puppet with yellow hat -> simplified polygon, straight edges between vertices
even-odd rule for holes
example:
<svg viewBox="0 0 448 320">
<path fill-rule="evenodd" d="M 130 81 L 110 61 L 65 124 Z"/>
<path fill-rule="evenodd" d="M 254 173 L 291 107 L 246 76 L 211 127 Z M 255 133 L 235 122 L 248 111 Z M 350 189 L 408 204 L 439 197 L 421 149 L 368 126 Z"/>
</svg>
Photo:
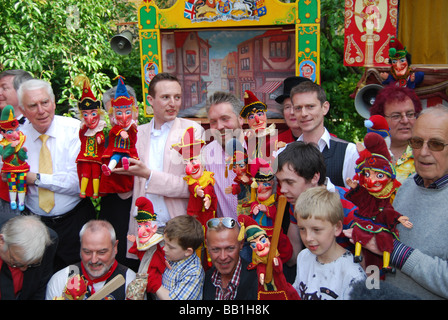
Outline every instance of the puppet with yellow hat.
<svg viewBox="0 0 448 320">
<path fill-rule="evenodd" d="M 11 105 L 7 105 L 1 112 L 0 129 L 3 138 L 0 142 L 0 152 L 3 162 L 2 173 L 6 173 L 9 190 L 10 204 L 12 210 L 19 208 L 20 211 L 23 211 L 25 207 L 24 203 L 26 191 L 26 175 L 30 168 L 27 162 L 27 153 L 25 148 L 23 147 L 26 137 L 19 129 L 19 121 L 15 118 L 14 109 Z M 18 201 L 18 207 L 17 204 L 16 198 Z"/>
</svg>

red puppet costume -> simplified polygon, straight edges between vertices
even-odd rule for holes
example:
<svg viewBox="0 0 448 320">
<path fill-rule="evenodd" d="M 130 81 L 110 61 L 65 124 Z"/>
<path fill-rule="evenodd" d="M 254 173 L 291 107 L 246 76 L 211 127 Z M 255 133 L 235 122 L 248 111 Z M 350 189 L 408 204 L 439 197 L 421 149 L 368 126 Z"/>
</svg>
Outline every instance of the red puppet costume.
<svg viewBox="0 0 448 320">
<path fill-rule="evenodd" d="M 133 246 L 129 249 L 129 253 L 136 254 L 141 261 L 137 274 L 147 276 L 147 280 L 145 286 L 146 292 L 155 294 L 162 284 L 162 276 L 165 269 L 165 259 L 164 252 L 162 248 L 163 244 L 163 235 L 157 232 L 157 223 L 156 221 L 157 215 L 154 211 L 153 206 L 151 201 L 145 197 L 140 197 L 136 200 L 137 214 L 135 218 L 138 224 L 138 235 L 128 235 L 128 240 L 133 242 Z M 127 299 L 135 299 L 136 296 L 143 296 L 137 292 L 141 290 L 141 286 L 133 286 L 127 289 Z"/>
<path fill-rule="evenodd" d="M 26 149 L 23 147 L 26 137 L 19 129 L 19 123 L 15 117 L 14 109 L 11 105 L 7 105 L 1 112 L 0 129 L 3 138 L 0 142 L 0 155 L 2 156 L 3 164 L 1 172 L 7 174 L 7 182 L 9 190 L 10 206 L 12 210 L 18 209 L 17 208 L 16 196 L 18 199 L 18 207 L 20 211 L 23 211 L 25 207 L 24 203 L 26 192 L 26 175 L 30 168 L 26 161 L 27 157 Z"/>
<path fill-rule="evenodd" d="M 129 176 L 116 174 L 112 170 L 116 167 L 122 166 L 127 171 L 129 167 L 129 158 L 138 159 L 138 154 L 135 146 L 137 139 L 137 125 L 131 117 L 135 108 L 135 103 L 134 98 L 129 96 L 125 85 L 120 75 L 115 96 L 111 101 L 113 115 L 111 119 L 113 126 L 109 132 L 108 143 L 107 147 L 103 154 L 102 159 L 103 164 L 101 168 L 106 182 L 105 187 L 99 190 L 103 193 L 121 193 L 130 191 L 133 187 L 133 177 Z"/>
<path fill-rule="evenodd" d="M 81 146 L 80 151 L 76 160 L 78 175 L 80 182 L 80 197 L 83 198 L 87 197 L 98 198 L 101 172 L 102 156 L 105 149 L 105 136 L 103 131 L 106 123 L 101 117 L 103 111 L 101 108 L 101 101 L 97 101 L 92 92 L 90 86 L 89 79 L 84 76 L 78 76 L 75 80 L 75 85 L 82 82 L 82 97 L 78 103 L 78 107 L 81 113 L 82 121 L 81 127 L 79 133 L 79 138 L 81 142 Z"/>
<path fill-rule="evenodd" d="M 196 140 L 194 133 L 195 131 L 194 127 L 190 127 L 185 130 L 180 142 L 171 146 L 179 152 L 186 164 L 186 175 L 183 179 L 187 182 L 190 195 L 187 207 L 187 214 L 194 217 L 200 222 L 204 229 L 204 235 L 206 231 L 206 224 L 208 220 L 216 217 L 217 199 L 214 189 L 215 180 L 212 172 L 205 170 L 201 160 L 201 150 L 205 142 L 202 140 Z M 201 257 L 202 245 L 197 251 L 198 256 Z M 208 265 L 211 265 L 211 260 L 207 256 Z"/>
<path fill-rule="evenodd" d="M 389 266 L 390 258 L 390 254 L 393 249 L 393 239 L 398 237 L 397 224 L 401 223 L 408 228 L 412 228 L 412 223 L 409 222 L 407 217 L 402 215 L 394 210 L 390 200 L 391 196 L 401 184 L 395 178 L 395 170 L 390 161 L 391 157 L 384 140 L 379 134 L 371 132 L 366 134 L 364 141 L 365 148 L 360 144 L 358 144 L 358 151 L 360 156 L 357 162 L 356 172 L 359 179 L 359 183 L 347 178 L 347 183 L 351 188 L 346 195 L 347 200 L 358 206 L 359 212 L 354 217 L 352 237 L 355 243 L 355 262 L 359 262 L 363 259 L 360 255 L 362 246 L 369 242 L 373 236 L 375 236 L 378 247 L 383 253 L 383 271 L 390 272 L 394 270 Z M 368 259 L 372 258 L 367 250 L 364 252 Z"/>
<path fill-rule="evenodd" d="M 283 265 L 281 257 L 276 247 L 272 249 L 277 251 L 271 263 L 273 264 L 272 273 L 272 280 L 268 283 L 265 282 L 269 253 L 271 249 L 271 242 L 264 229 L 261 228 L 254 220 L 247 216 L 240 216 L 238 219 L 242 228 L 240 232 L 245 233 L 247 242 L 249 242 L 254 254 L 252 259 L 251 268 L 256 267 L 258 279 L 258 300 L 301 300 L 297 292 L 291 284 L 287 282 L 283 270 Z M 240 241 L 244 237 L 240 234 Z"/>
<path fill-rule="evenodd" d="M 234 183 L 225 189 L 226 194 L 230 194 L 237 195 L 237 215 L 243 214 L 248 215 L 250 214 L 251 202 L 250 203 L 251 193 L 251 185 L 253 180 L 248 171 L 248 158 L 244 148 L 237 139 L 233 138 L 226 143 L 226 153 L 230 155 L 226 162 L 229 163 L 229 169 L 234 171 L 236 175 L 234 179 Z M 227 165 L 226 167 L 226 178 L 227 176 Z"/>
<path fill-rule="evenodd" d="M 239 115 L 246 120 L 249 127 L 249 130 L 245 132 L 246 143 L 247 147 L 247 153 L 250 161 L 257 158 L 261 158 L 270 163 L 273 157 L 271 147 L 271 145 L 275 146 L 277 139 L 277 134 L 275 124 L 271 124 L 271 126 L 267 127 L 267 115 L 266 117 L 267 108 L 266 104 L 258 100 L 256 96 L 251 91 L 246 90 L 244 94 L 244 106 Z"/>
</svg>

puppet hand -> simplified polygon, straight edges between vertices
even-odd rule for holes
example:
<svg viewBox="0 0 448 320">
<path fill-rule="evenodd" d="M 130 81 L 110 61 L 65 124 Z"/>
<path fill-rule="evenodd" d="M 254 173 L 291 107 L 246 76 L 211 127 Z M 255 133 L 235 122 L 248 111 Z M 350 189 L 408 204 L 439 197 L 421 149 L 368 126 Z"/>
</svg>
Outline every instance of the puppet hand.
<svg viewBox="0 0 448 320">
<path fill-rule="evenodd" d="M 346 181 L 347 185 L 351 188 L 355 189 L 358 185 L 358 182 L 355 180 L 350 179 L 352 178 L 347 178 Z"/>
<path fill-rule="evenodd" d="M 277 266 L 279 265 L 278 258 L 274 257 L 273 260 L 274 265 Z"/>
<path fill-rule="evenodd" d="M 123 130 L 123 131 L 120 132 L 120 135 L 123 139 L 127 139 L 129 136 L 127 132 Z"/>
<path fill-rule="evenodd" d="M 413 226 L 414 225 L 410 222 L 408 217 L 406 216 L 401 216 L 398 220 L 402 225 L 403 223 L 403 226 L 409 229 L 411 229 Z"/>
<path fill-rule="evenodd" d="M 259 205 L 259 210 L 263 212 L 267 212 L 267 208 L 266 205 L 261 205 L 263 204 Z"/>
<path fill-rule="evenodd" d="M 204 198 L 204 207 L 207 211 L 210 207 L 211 203 L 210 197 L 208 196 Z"/>
<path fill-rule="evenodd" d="M 102 138 L 98 136 L 97 139 L 97 143 L 100 144 L 102 143 Z"/>
<path fill-rule="evenodd" d="M 258 205 L 254 207 L 252 211 L 253 214 L 256 215 L 258 214 L 260 210 Z"/>
<path fill-rule="evenodd" d="M 390 73 L 384 72 L 380 72 L 380 77 L 384 80 L 386 80 L 388 78 L 389 74 Z"/>
<path fill-rule="evenodd" d="M 229 186 L 225 188 L 225 194 L 231 194 L 232 192 L 232 186 Z"/>
<path fill-rule="evenodd" d="M 196 192 L 197 196 L 202 197 L 200 198 L 204 197 L 204 192 L 202 187 L 200 186 L 199 185 L 196 189 Z"/>
<path fill-rule="evenodd" d="M 134 235 L 128 235 L 127 237 L 128 241 L 133 242 L 137 241 L 136 240 L 136 236 Z"/>
<path fill-rule="evenodd" d="M 259 277 L 260 284 L 263 285 L 264 285 L 264 280 L 265 276 L 264 273 L 261 273 Z"/>
</svg>

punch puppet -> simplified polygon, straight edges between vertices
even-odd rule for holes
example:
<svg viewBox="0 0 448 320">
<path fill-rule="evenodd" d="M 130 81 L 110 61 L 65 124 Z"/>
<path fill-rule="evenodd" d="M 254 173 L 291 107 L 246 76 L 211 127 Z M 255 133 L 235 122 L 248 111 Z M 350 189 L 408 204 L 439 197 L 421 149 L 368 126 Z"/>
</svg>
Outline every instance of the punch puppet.
<svg viewBox="0 0 448 320">
<path fill-rule="evenodd" d="M 127 299 L 132 300 L 142 300 L 144 291 L 155 294 L 162 284 L 162 276 L 165 269 L 165 260 L 163 248 L 164 242 L 163 234 L 157 233 L 158 226 L 156 221 L 157 215 L 154 211 L 153 205 L 151 201 L 145 197 L 139 197 L 136 201 L 137 213 L 135 216 L 138 226 L 138 235 L 128 235 L 128 240 L 134 243 L 129 250 L 130 253 L 137 255 L 141 262 L 137 273 L 138 277 L 127 287 Z M 141 281 L 138 279 L 145 279 L 145 281 Z"/>
<path fill-rule="evenodd" d="M 75 85 L 82 85 L 82 96 L 78 103 L 78 108 L 81 113 L 81 127 L 79 131 L 79 138 L 81 142 L 81 148 L 76 160 L 78 175 L 80 182 L 80 198 L 91 197 L 95 199 L 99 197 L 100 180 L 101 174 L 102 156 L 105 149 L 105 139 L 104 130 L 106 123 L 103 119 L 104 112 L 101 106 L 101 101 L 97 101 L 91 90 L 89 78 L 83 76 L 78 76 L 75 80 Z"/>
<path fill-rule="evenodd" d="M 23 147 L 26 137 L 19 129 L 19 121 L 15 118 L 14 109 L 11 105 L 7 105 L 1 112 L 0 129 L 3 138 L 0 142 L 0 153 L 2 157 L 3 163 L 1 172 L 7 174 L 7 182 L 9 190 L 10 206 L 12 210 L 19 208 L 20 212 L 24 210 L 25 206 L 24 202 L 26 193 L 26 175 L 30 168 L 26 161 L 28 157 L 27 156 L 26 148 Z"/>
<path fill-rule="evenodd" d="M 350 201 L 359 208 L 359 212 L 354 216 L 352 238 L 355 243 L 355 249 L 354 262 L 362 262 L 361 250 L 363 245 L 367 244 L 371 238 L 375 236 L 379 250 L 383 252 L 383 257 L 382 270 L 385 272 L 393 272 L 393 268 L 390 267 L 390 254 L 393 249 L 393 242 L 394 238 L 398 238 L 397 224 L 401 222 L 405 228 L 412 228 L 412 224 L 407 217 L 402 215 L 394 209 L 391 203 L 391 197 L 401 184 L 396 179 L 395 170 L 390 161 L 391 157 L 384 139 L 379 134 L 372 132 L 368 132 L 364 139 L 364 146 L 360 143 L 356 144 L 360 155 L 357 161 L 356 174 L 353 180 L 347 178 L 347 183 L 350 187 L 349 191 L 346 195 L 346 199 Z M 366 258 L 366 265 L 374 264 L 378 265 L 378 262 L 375 263 L 375 255 L 364 249 L 364 255 Z"/>
<path fill-rule="evenodd" d="M 248 215 L 250 214 L 250 205 L 252 178 L 248 170 L 248 156 L 243 146 L 237 139 L 233 138 L 226 143 L 226 152 L 229 156 L 226 160 L 226 169 L 225 173 L 227 178 L 227 170 L 232 170 L 236 175 L 233 184 L 225 188 L 225 194 L 232 194 L 237 196 L 237 215 L 243 214 Z"/>
<path fill-rule="evenodd" d="M 197 140 L 195 136 L 195 129 L 189 126 L 185 131 L 179 143 L 172 145 L 175 150 L 179 152 L 186 165 L 184 180 L 187 182 L 190 195 L 187 207 L 187 214 L 194 217 L 200 222 L 204 229 L 204 235 L 206 230 L 206 224 L 208 220 L 216 217 L 217 199 L 214 189 L 215 180 L 214 173 L 206 170 L 205 169 L 201 159 L 201 152 L 202 148 L 206 143 L 202 140 Z M 199 258 L 201 255 L 202 245 L 197 251 Z M 207 264 L 211 266 L 211 260 L 207 256 Z"/>
<path fill-rule="evenodd" d="M 113 115 L 111 121 L 113 125 L 109 133 L 108 145 L 102 157 L 103 162 L 102 171 L 105 176 L 110 176 L 114 168 L 121 165 L 125 171 L 129 169 L 129 158 L 138 159 L 138 154 L 135 146 L 137 139 L 137 125 L 132 117 L 133 110 L 135 107 L 135 103 L 134 98 L 129 96 L 122 77 L 119 75 L 117 88 L 114 99 L 111 100 L 112 109 Z"/>
</svg>

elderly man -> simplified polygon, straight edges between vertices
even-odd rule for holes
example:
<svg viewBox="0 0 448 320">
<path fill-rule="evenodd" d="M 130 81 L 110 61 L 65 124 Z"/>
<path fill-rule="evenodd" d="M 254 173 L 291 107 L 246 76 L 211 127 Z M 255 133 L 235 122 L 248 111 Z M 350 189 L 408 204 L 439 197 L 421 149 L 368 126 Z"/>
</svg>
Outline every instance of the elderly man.
<svg viewBox="0 0 448 320">
<path fill-rule="evenodd" d="M 207 102 L 206 107 L 207 115 L 209 120 L 211 132 L 214 138 L 214 140 L 206 145 L 202 151 L 204 158 L 205 166 L 208 171 L 213 172 L 216 182 L 214 187 L 218 200 L 217 217 L 227 216 L 237 218 L 236 212 L 238 201 L 236 195 L 226 193 L 225 188 L 233 184 L 236 174 L 231 170 L 227 170 L 228 174 L 226 178 L 226 158 L 234 154 L 227 154 L 225 148 L 227 142 L 234 137 L 243 144 L 244 138 L 242 129 L 243 119 L 239 114 L 243 105 L 235 96 L 230 93 L 219 91 L 210 96 Z"/>
<path fill-rule="evenodd" d="M 18 91 L 19 105 L 25 117 L 29 120 L 22 126 L 21 130 L 27 137 L 24 145 L 28 151 L 28 163 L 31 169 L 26 178 L 27 188 L 25 212 L 38 215 L 46 225 L 56 231 L 59 237 L 59 244 L 55 259 L 55 268 L 59 269 L 78 260 L 79 248 L 79 243 L 76 238 L 83 224 L 95 216 L 95 210 L 89 198 L 80 199 L 79 194 L 79 182 L 75 160 L 80 149 L 79 131 L 80 121 L 72 118 L 55 115 L 56 104 L 54 95 L 49 82 L 34 79 L 23 82 Z"/>
<path fill-rule="evenodd" d="M 414 158 L 412 154 L 412 149 L 407 142 L 411 136 L 413 126 L 418 115 L 422 109 L 422 105 L 419 99 L 413 90 L 406 87 L 399 87 L 391 85 L 380 90 L 375 99 L 375 102 L 369 111 L 371 115 L 380 115 L 385 117 L 389 126 L 390 138 L 390 150 L 393 156 L 392 162 L 395 168 L 397 178 L 401 183 L 407 178 L 415 172 L 414 162 Z"/>
<path fill-rule="evenodd" d="M 24 81 L 32 79 L 31 74 L 23 70 L 16 69 L 14 70 L 7 70 L 0 73 L 0 112 L 6 105 L 11 105 L 14 109 L 14 113 L 21 126 L 24 123 L 26 119 L 23 115 L 21 110 L 18 106 L 18 102 L 17 91 L 19 87 Z M 8 186 L 6 182 L 0 179 L 0 213 L 13 212 L 17 211 L 11 209 L 9 203 L 10 199 L 9 197 Z M 2 164 L 0 159 L 0 168 Z"/>
<path fill-rule="evenodd" d="M 448 299 L 448 256 L 446 246 L 448 242 L 448 223 L 446 211 L 448 204 L 448 129 L 446 124 L 448 120 L 448 107 L 439 105 L 424 110 L 415 122 L 409 143 L 413 150 L 416 173 L 405 181 L 398 191 L 394 203 L 395 210 L 408 217 L 413 224 L 413 229 L 407 229 L 398 225 L 400 240 L 394 240 L 394 249 L 391 254 L 391 265 L 397 268 L 396 274 L 387 276 L 386 281 L 406 292 L 424 299 Z M 366 247 L 375 253 L 380 254 L 373 238 Z M 345 231 L 346 235 L 350 237 L 350 233 Z"/>
<path fill-rule="evenodd" d="M 85 299 L 102 289 L 104 285 L 118 275 L 122 275 L 126 282 L 125 286 L 121 286 L 114 291 L 108 294 L 104 299 L 117 300 L 125 300 L 126 296 L 126 289 L 129 283 L 136 278 L 135 272 L 120 264 L 115 259 L 118 241 L 116 238 L 114 229 L 109 222 L 102 220 L 91 220 L 83 226 L 79 234 L 79 238 L 81 243 L 81 262 L 68 266 L 54 274 L 51 278 L 47 286 L 46 299 L 49 300 L 63 296 L 64 291 L 70 277 L 78 274 L 83 276 L 86 281 L 86 292 L 78 293 Z"/>
<path fill-rule="evenodd" d="M 45 291 L 46 285 L 53 272 L 53 259 L 55 254 L 57 243 L 57 235 L 53 230 L 49 229 L 35 216 L 17 216 L 7 217 L 3 214 L 0 218 L 0 300 L 43 300 L 45 296 Z"/>
<path fill-rule="evenodd" d="M 204 283 L 203 300 L 256 300 L 258 287 L 257 275 L 254 269 L 250 271 L 247 268 L 249 263 L 240 257 L 240 251 L 244 245 L 238 238 L 240 230 L 240 226 L 235 219 L 228 217 L 211 219 L 207 222 L 206 243 L 207 250 L 209 251 L 213 267 L 206 272 Z"/>
</svg>

